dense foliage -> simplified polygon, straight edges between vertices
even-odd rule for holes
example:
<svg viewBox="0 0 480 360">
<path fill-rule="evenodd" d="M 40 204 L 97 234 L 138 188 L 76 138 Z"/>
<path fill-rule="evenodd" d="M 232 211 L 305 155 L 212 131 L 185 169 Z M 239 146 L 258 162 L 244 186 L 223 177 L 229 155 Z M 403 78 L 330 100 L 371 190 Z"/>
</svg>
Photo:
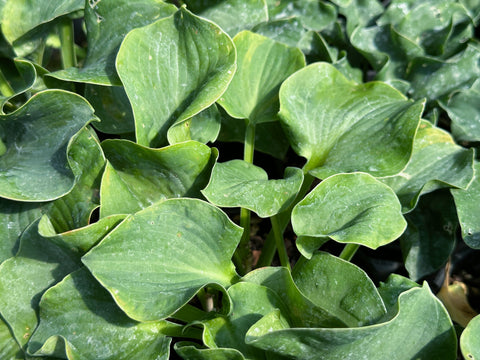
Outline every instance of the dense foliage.
<svg viewBox="0 0 480 360">
<path fill-rule="evenodd" d="M 0 359 L 132 360 L 161 359 L 422 359 L 480 359 L 480 318 L 468 302 L 464 279 L 451 284 L 452 260 L 460 249 L 478 259 L 480 246 L 480 166 L 474 150 L 480 142 L 480 45 L 475 35 L 480 17 L 480 0 L 210 0 L 169 1 L 151 0 L 0 0 Z M 387 248 L 400 258 L 400 266 L 388 268 L 383 277 L 366 263 Z M 446 274 L 437 286 L 433 278 Z"/>
</svg>

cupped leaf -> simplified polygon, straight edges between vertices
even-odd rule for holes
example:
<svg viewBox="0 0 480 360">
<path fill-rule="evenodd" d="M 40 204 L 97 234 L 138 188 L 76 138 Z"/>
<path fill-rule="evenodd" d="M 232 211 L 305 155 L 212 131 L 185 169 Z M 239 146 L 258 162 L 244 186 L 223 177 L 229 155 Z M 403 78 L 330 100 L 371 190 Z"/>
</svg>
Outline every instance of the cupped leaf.
<svg viewBox="0 0 480 360">
<path fill-rule="evenodd" d="M 172 16 L 138 29 L 132 30 L 125 38 L 120 48 L 117 58 L 117 71 L 124 85 L 134 111 L 137 142 L 142 145 L 158 147 L 166 144 L 167 131 L 175 123 L 178 127 L 185 121 L 211 105 L 222 95 L 232 78 L 236 67 L 236 55 L 233 42 L 217 25 L 196 16 L 182 8 Z"/>
<path fill-rule="evenodd" d="M 295 267 L 292 275 L 295 283 L 301 292 L 316 305 L 335 315 L 350 327 L 356 327 L 371 324 L 383 316 L 386 311 L 382 300 L 375 286 L 364 271 L 355 265 L 327 253 L 320 252 L 313 255 L 311 259 L 300 263 Z"/>
<path fill-rule="evenodd" d="M 458 189 L 452 189 L 451 192 L 454 198 L 456 209 L 462 232 L 462 237 L 466 244 L 472 248 L 476 249 L 480 249 L 480 213 L 479 209 L 480 189 L 480 163 L 475 163 L 475 178 L 466 190 Z"/>
<path fill-rule="evenodd" d="M 123 87 L 117 86 L 106 86 L 94 85 L 88 84 L 85 90 L 85 97 L 92 105 L 95 109 L 96 114 L 102 121 L 91 124 L 99 131 L 108 134 L 122 134 L 135 132 L 135 127 L 133 113 L 127 96 Z"/>
<path fill-rule="evenodd" d="M 264 351 L 255 348 L 245 344 L 245 335 L 250 327 L 253 325 L 265 315 L 276 309 L 281 309 L 283 314 L 288 314 L 288 309 L 285 305 L 280 297 L 272 290 L 266 287 L 256 284 L 248 282 L 240 282 L 230 287 L 227 291 L 232 301 L 232 307 L 229 316 L 219 317 L 203 322 L 204 330 L 203 340 L 206 345 L 211 348 L 216 348 L 235 349 L 241 352 L 247 359 L 265 359 Z"/>
<path fill-rule="evenodd" d="M 209 201 L 218 206 L 223 207 L 240 207 L 250 209 L 256 213 L 261 217 L 270 217 L 286 209 L 292 203 L 301 187 L 303 180 L 303 172 L 297 168 L 286 168 L 285 173 L 285 179 L 275 180 L 268 180 L 268 175 L 263 169 L 254 165 L 241 160 L 233 160 L 223 163 L 218 163 L 214 166 L 210 180 L 207 186 L 202 192 Z"/>
<path fill-rule="evenodd" d="M 420 285 L 413 281 L 403 276 L 396 274 L 390 274 L 385 282 L 380 282 L 378 289 L 378 291 L 382 298 L 384 303 L 387 310 L 387 313 L 384 319 L 385 321 L 393 319 L 397 315 L 398 311 L 398 307 L 397 305 L 399 296 L 404 292 L 411 289 L 415 287 L 420 287 Z"/>
<path fill-rule="evenodd" d="M 298 71 L 283 83 L 280 90 L 280 116 L 286 133 L 294 150 L 308 160 L 306 166 L 315 176 L 323 178 L 336 173 L 361 171 L 368 172 L 375 176 L 390 175 L 400 172 L 406 165 L 411 155 L 413 140 L 423 108 L 423 104 L 409 101 L 395 89 L 383 83 L 375 82 L 364 84 L 358 84 L 348 80 L 331 65 L 324 63 L 316 63 Z"/>
<path fill-rule="evenodd" d="M 297 48 L 290 47 L 263 36 L 246 31 L 240 33 L 233 39 L 237 50 L 237 70 L 227 90 L 217 102 L 234 118 L 247 119 L 254 124 L 264 122 L 275 121 L 278 111 L 278 91 L 281 84 L 287 77 L 299 69 L 305 66 L 305 60 L 301 51 Z"/>
<path fill-rule="evenodd" d="M 24 348 L 37 324 L 37 317 L 38 303 L 43 292 L 67 275 L 81 266 L 79 255 L 52 243 L 38 234 L 37 227 L 38 221 L 34 223 L 26 229 L 21 238 L 19 251 L 16 256 L 4 261 L 0 266 L 0 314 L 10 326 L 17 342 Z"/>
<path fill-rule="evenodd" d="M 170 339 L 162 334 L 169 328 L 180 328 L 180 326 L 163 321 L 139 323 L 129 318 L 118 308 L 110 295 L 91 275 L 86 269 L 82 268 L 69 275 L 55 286 L 49 289 L 43 296 L 40 303 L 40 324 L 29 342 L 28 351 L 34 355 L 57 355 L 61 352 L 62 342 L 69 360 L 98 359 L 112 360 L 133 359 L 168 359 Z"/>
<path fill-rule="evenodd" d="M 408 226 L 405 232 L 400 239 L 405 266 L 412 280 L 417 281 L 441 268 L 445 265 L 454 249 L 455 245 L 455 236 L 457 228 L 457 216 L 453 202 L 449 193 L 434 192 L 421 199 L 416 209 L 406 215 Z"/>
<path fill-rule="evenodd" d="M 434 126 L 430 122 L 423 120 L 415 137 L 414 146 L 412 157 L 406 168 L 394 176 L 379 179 L 394 190 L 401 202 L 403 212 L 409 212 L 415 207 L 421 195 L 443 187 L 467 188 L 474 175 L 473 165 L 474 153 L 473 149 L 466 149 L 455 144 L 450 134 L 443 130 Z"/>
<path fill-rule="evenodd" d="M 446 310 L 440 302 L 430 291 L 427 285 L 422 288 L 415 288 L 401 294 L 398 304 L 398 313 L 396 317 L 385 323 L 356 328 L 340 329 L 316 328 L 290 328 L 278 318 L 278 313 L 272 313 L 263 318 L 252 327 L 247 334 L 246 339 L 248 344 L 295 359 L 342 359 L 353 358 L 379 359 L 383 358 L 408 360 L 414 358 L 425 358 L 452 359 L 456 357 L 456 337 L 454 328 Z M 431 321 L 423 321 L 426 317 Z"/>
<path fill-rule="evenodd" d="M 190 300 L 200 288 L 211 283 L 226 287 L 232 284 L 237 277 L 231 258 L 241 236 L 243 230 L 228 219 L 226 215 L 217 208 L 203 201 L 194 199 L 170 199 L 153 205 L 127 218 L 110 233 L 105 239 L 82 258 L 84 263 L 102 285 L 108 289 L 117 303 L 127 315 L 136 320 L 154 320 L 166 318 Z"/>
<path fill-rule="evenodd" d="M 327 310 L 317 306 L 304 295 L 302 293 L 295 284 L 290 271 L 282 267 L 265 267 L 252 271 L 242 278 L 243 281 L 261 285 L 273 291 L 288 309 L 288 313 L 281 315 L 282 321 L 286 322 L 295 327 L 344 327 L 345 324 L 333 314 L 330 314 Z"/>
<path fill-rule="evenodd" d="M 84 126 L 94 119 L 93 108 L 81 97 L 75 94 L 58 90 L 48 90 L 39 93 L 33 97 L 22 107 L 16 111 L 7 115 L 0 115 L 0 137 L 6 147 L 5 151 L 0 157 L 0 196 L 6 198 L 22 201 L 46 201 L 55 199 L 70 192 L 75 182 L 75 178 L 68 164 L 67 154 L 70 141 Z"/>
<path fill-rule="evenodd" d="M 101 204 L 100 213 L 101 217 L 116 214 L 124 214 L 133 213 L 161 200 L 176 197 L 199 197 L 201 189 L 207 184 L 210 174 L 211 165 L 212 151 L 208 146 L 193 141 L 181 143 L 158 149 L 152 149 L 124 140 L 107 140 L 102 143 L 108 162 L 102 181 L 101 190 Z"/>
<path fill-rule="evenodd" d="M 454 138 L 461 141 L 480 141 L 480 81 L 477 80 L 469 89 L 459 91 L 455 93 L 449 98 L 448 103 L 439 102 L 444 110 L 446 110 L 451 120 L 451 131 Z"/>
<path fill-rule="evenodd" d="M 295 206 L 292 213 L 292 223 L 295 233 L 300 236 L 310 236 L 322 238 L 329 237 L 338 242 L 360 244 L 374 249 L 391 242 L 398 238 L 406 228 L 406 222 L 401 213 L 401 206 L 394 192 L 388 187 L 368 174 L 359 173 L 339 174 L 330 177 L 323 181 Z M 314 248 L 303 248 L 303 252 L 309 258 Z"/>
<path fill-rule="evenodd" d="M 71 67 L 48 75 L 63 80 L 81 82 L 103 85 L 121 85 L 115 69 L 115 59 L 120 45 L 124 37 L 130 30 L 148 25 L 161 18 L 172 15 L 176 10 L 175 6 L 159 0 L 91 0 L 86 3 L 84 16 L 87 30 L 87 39 L 88 43 L 87 54 L 82 68 Z"/>
<path fill-rule="evenodd" d="M 209 349 L 201 348 L 198 344 L 191 342 L 182 341 L 175 343 L 174 348 L 178 355 L 184 359 L 189 360 L 245 360 L 245 358 L 238 350 L 232 349 L 225 349 L 219 348 Z"/>
<path fill-rule="evenodd" d="M 480 358 L 480 315 L 472 319 L 462 333 L 460 340 L 460 346 L 462 354 L 465 359 L 476 359 Z"/>
<path fill-rule="evenodd" d="M 257 24 L 268 21 L 268 12 L 265 0 L 224 0 L 226 1 L 221 1 L 199 13 L 199 15 L 208 19 L 219 25 L 224 31 L 232 37 L 243 30 L 250 30 Z M 187 5 L 190 1 L 186 1 Z"/>
</svg>

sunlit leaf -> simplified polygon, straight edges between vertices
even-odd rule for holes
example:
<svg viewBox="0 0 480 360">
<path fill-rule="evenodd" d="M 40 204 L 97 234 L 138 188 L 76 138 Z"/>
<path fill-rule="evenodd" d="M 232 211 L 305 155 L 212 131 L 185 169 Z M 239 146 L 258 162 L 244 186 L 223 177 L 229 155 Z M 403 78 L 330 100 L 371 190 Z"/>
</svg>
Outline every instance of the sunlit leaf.
<svg viewBox="0 0 480 360">
<path fill-rule="evenodd" d="M 302 184 L 303 178 L 303 174 L 301 170 L 297 168 L 287 168 L 285 171 L 285 179 L 269 180 L 266 172 L 261 168 L 241 160 L 233 160 L 225 163 L 217 163 L 213 169 L 209 184 L 202 192 L 209 201 L 218 206 L 223 207 L 240 207 L 249 209 L 255 212 L 261 217 L 270 217 L 288 208 L 295 198 Z"/>
<path fill-rule="evenodd" d="M 362 173 L 355 173 L 351 174 L 340 174 L 332 176 L 323 181 L 295 206 L 292 213 L 292 225 L 296 234 L 302 236 L 311 236 L 320 238 L 329 237 L 339 242 L 360 244 L 374 249 L 391 242 L 398 238 L 406 228 L 406 222 L 401 213 L 401 206 L 395 194 L 390 188 L 374 178 L 370 175 Z M 302 253 L 309 258 L 315 249 L 302 247 Z"/>
<path fill-rule="evenodd" d="M 24 358 L 21 349 L 18 344 L 15 340 L 11 333 L 9 328 L 5 322 L 0 318 L 0 356 L 2 359 L 15 360 L 23 360 Z"/>
<path fill-rule="evenodd" d="M 476 359 L 480 358 L 480 315 L 471 320 L 471 321 L 464 330 L 460 338 L 460 345 L 461 351 L 465 359 Z"/>
<path fill-rule="evenodd" d="M 123 311 L 133 319 L 142 320 L 156 320 L 166 318 L 190 300 L 200 288 L 211 283 L 226 287 L 232 284 L 237 277 L 231 258 L 241 236 L 243 230 L 231 222 L 223 212 L 209 204 L 195 199 L 170 199 L 153 205 L 127 218 L 100 243 L 82 258 L 84 263 L 102 285 L 107 288 Z"/>
<path fill-rule="evenodd" d="M 176 352 L 180 356 L 184 359 L 209 360 L 245 360 L 245 358 L 238 350 L 232 349 L 226 349 L 218 348 L 210 349 L 200 348 L 197 343 L 181 341 L 176 343 L 174 347 Z"/>
<path fill-rule="evenodd" d="M 215 102 L 226 89 L 235 71 L 235 50 L 232 40 L 217 25 L 196 16 L 183 8 L 172 16 L 158 21 L 150 25 L 132 31 L 125 37 L 117 57 L 117 71 L 124 85 L 132 106 L 135 118 L 137 142 L 142 145 L 158 147 L 166 144 L 167 130 L 175 123 L 177 127 Z"/>
</svg>

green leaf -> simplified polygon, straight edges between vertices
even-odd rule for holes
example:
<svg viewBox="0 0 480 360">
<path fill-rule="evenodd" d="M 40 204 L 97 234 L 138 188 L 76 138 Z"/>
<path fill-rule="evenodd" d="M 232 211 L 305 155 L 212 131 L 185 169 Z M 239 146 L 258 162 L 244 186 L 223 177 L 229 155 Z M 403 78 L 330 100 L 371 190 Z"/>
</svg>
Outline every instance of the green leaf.
<svg viewBox="0 0 480 360">
<path fill-rule="evenodd" d="M 272 216 L 283 211 L 291 205 L 301 187 L 303 180 L 303 172 L 297 168 L 286 168 L 285 173 L 285 179 L 273 180 L 268 180 L 268 175 L 263 169 L 254 165 L 241 160 L 233 160 L 223 163 L 216 163 L 213 169 L 210 181 L 207 186 L 202 192 L 209 201 L 218 206 L 223 207 L 239 207 L 246 208 L 253 211 L 263 218 Z"/>
<path fill-rule="evenodd" d="M 215 102 L 224 92 L 232 78 L 236 67 L 235 63 L 236 57 L 234 45 L 230 38 L 215 24 L 192 14 L 182 7 L 178 12 L 171 16 L 139 29 L 132 30 L 125 38 L 120 48 L 117 58 L 117 71 L 124 85 L 132 106 L 135 118 L 137 142 L 142 145 L 158 147 L 166 144 L 166 132 L 174 123 L 178 126 Z"/>
<path fill-rule="evenodd" d="M 66 277 L 63 281 L 48 290 L 43 296 L 40 303 L 40 324 L 29 342 L 28 351 L 34 355 L 49 355 L 60 356 L 64 347 L 69 360 L 82 360 L 109 359 L 113 360 L 134 359 L 168 359 L 170 339 L 161 334 L 170 327 L 174 328 L 179 326 L 164 321 L 139 323 L 129 318 L 118 308 L 108 292 L 98 284 L 86 269 L 82 268 Z"/>
<path fill-rule="evenodd" d="M 408 223 L 407 229 L 400 239 L 405 265 L 411 279 L 417 281 L 423 277 L 432 273 L 445 265 L 454 249 L 455 245 L 455 236 L 457 225 L 457 215 L 450 194 L 435 192 L 424 197 L 420 201 L 416 209 L 406 215 Z"/>
<path fill-rule="evenodd" d="M 56 199 L 70 192 L 75 182 L 75 177 L 68 165 L 67 154 L 70 141 L 84 126 L 94 119 L 93 108 L 81 97 L 75 94 L 58 90 L 49 90 L 39 93 L 33 97 L 22 107 L 16 111 L 7 115 L 0 115 L 0 138 L 6 146 L 6 152 L 0 156 L 0 196 L 18 201 L 46 201 Z"/>
<path fill-rule="evenodd" d="M 37 229 L 37 221 L 26 229 L 21 238 L 19 251 L 16 256 L 4 261 L 0 266 L 0 312 L 2 317 L 10 326 L 17 342 L 24 348 L 37 324 L 37 316 L 38 304 L 42 293 L 72 271 L 80 266 L 79 256 L 52 243 L 38 234 Z"/>
<path fill-rule="evenodd" d="M 317 306 L 304 295 L 297 287 L 294 282 L 290 271 L 282 267 L 264 267 L 250 272 L 242 278 L 243 281 L 261 285 L 273 291 L 281 299 L 288 310 L 288 314 L 282 315 L 282 319 L 295 327 L 344 327 L 345 324 L 333 314 L 330 314 L 327 310 Z"/>
<path fill-rule="evenodd" d="M 11 44 L 15 45 L 22 36 L 35 29 L 40 30 L 39 26 L 46 24 L 59 17 L 66 15 L 84 8 L 85 0 L 63 0 L 52 2 L 45 2 L 37 0 L 7 0 L 2 10 L 1 27 L 5 39 Z M 27 54 L 24 53 L 16 49 L 19 56 L 23 56 Z"/>
<path fill-rule="evenodd" d="M 335 173 L 361 171 L 368 172 L 375 176 L 397 173 L 403 169 L 409 160 L 413 144 L 413 140 L 424 104 L 409 101 L 395 89 L 383 83 L 375 82 L 364 84 L 358 84 L 348 80 L 331 65 L 324 63 L 316 63 L 298 71 L 283 83 L 280 90 L 280 115 L 284 129 L 295 152 L 308 160 L 306 167 L 315 176 L 324 178 Z"/>
<path fill-rule="evenodd" d="M 264 351 L 255 348 L 246 344 L 244 339 L 248 329 L 265 315 L 276 309 L 281 309 L 284 314 L 288 314 L 288 310 L 282 301 L 274 291 L 266 287 L 252 283 L 246 282 L 240 282 L 230 287 L 227 292 L 232 301 L 232 307 L 229 316 L 214 318 L 202 323 L 205 329 L 203 338 L 206 345 L 211 348 L 224 348 L 235 349 L 239 351 L 248 359 L 261 359 L 265 358 Z"/>
<path fill-rule="evenodd" d="M 278 111 L 278 91 L 281 84 L 287 77 L 299 69 L 305 66 L 304 56 L 298 48 L 291 48 L 266 37 L 246 31 L 240 33 L 233 39 L 237 50 L 237 70 L 227 90 L 218 101 L 231 117 L 242 119 L 247 119 L 254 124 L 276 120 Z"/>
<path fill-rule="evenodd" d="M 292 225 L 296 234 L 302 236 L 329 237 L 338 242 L 360 244 L 374 249 L 391 242 L 398 238 L 406 228 L 406 222 L 401 213 L 401 206 L 395 194 L 390 188 L 374 178 L 370 175 L 362 173 L 354 173 L 352 174 L 340 174 L 329 177 L 312 190 L 306 197 L 295 206 L 292 213 Z M 303 249 L 304 256 L 310 257 L 315 248 Z"/>
<path fill-rule="evenodd" d="M 8 360 L 23 360 L 24 358 L 22 351 L 18 344 L 15 340 L 11 333 L 9 328 L 5 322 L 0 318 L 0 358 Z"/>
<path fill-rule="evenodd" d="M 106 86 L 90 85 L 90 84 L 86 86 L 85 97 L 92 105 L 95 109 L 96 114 L 102 121 L 91 124 L 98 130 L 107 134 L 118 134 L 133 133 L 135 129 L 133 113 L 127 96 L 123 87 L 115 86 Z"/>
<path fill-rule="evenodd" d="M 233 349 L 224 349 L 220 348 L 208 349 L 204 349 L 200 348 L 198 344 L 190 342 L 183 341 L 175 343 L 174 348 L 178 355 L 187 360 L 245 360 L 244 356 L 237 350 Z"/>
<path fill-rule="evenodd" d="M 208 146 L 192 141 L 169 146 L 159 149 L 152 149 L 124 140 L 107 140 L 102 143 L 108 162 L 106 169 L 103 175 L 101 190 L 101 204 L 100 213 L 101 217 L 116 214 L 124 214 L 133 213 L 161 200 L 176 197 L 200 197 L 200 189 L 205 187 L 210 176 L 211 158 L 215 155 Z"/>
<path fill-rule="evenodd" d="M 223 212 L 209 204 L 195 199 L 170 199 L 153 205 L 135 214 L 128 217 L 99 244 L 83 257 L 83 262 L 93 274 L 110 292 L 124 312 L 133 319 L 142 320 L 154 320 L 166 318 L 190 300 L 200 288 L 211 283 L 226 287 L 232 284 L 237 278 L 231 258 L 242 234 L 242 229 L 231 222 Z"/>
<path fill-rule="evenodd" d="M 72 143 L 68 151 L 68 160 L 76 179 L 75 187 L 66 195 L 54 201 L 49 208 L 47 213 L 55 228 L 59 232 L 64 232 L 85 226 L 90 223 L 90 217 L 93 210 L 98 207 L 99 203 L 100 180 L 105 164 L 105 158 L 95 133 L 92 129 L 87 127 L 81 130 Z"/>
<path fill-rule="evenodd" d="M 475 163 L 475 175 L 474 179 L 470 185 L 466 190 L 458 189 L 451 189 L 452 196 L 453 195 L 460 224 L 462 233 L 462 237 L 466 244 L 472 248 L 476 249 L 480 249 L 480 212 L 478 208 L 479 206 L 480 192 L 480 163 Z"/>
<path fill-rule="evenodd" d="M 351 358 L 353 353 L 355 358 L 377 359 L 382 358 L 409 360 L 415 358 L 425 358 L 452 359 L 456 357 L 456 335 L 451 321 L 446 311 L 440 302 L 430 291 L 427 285 L 422 288 L 416 288 L 405 292 L 400 296 L 398 305 L 399 309 L 396 317 L 390 321 L 380 324 L 356 328 L 341 329 L 315 328 L 310 329 L 294 328 L 290 329 L 278 319 L 275 313 L 266 316 L 254 325 L 247 334 L 246 339 L 248 344 L 286 356 L 296 359 L 344 359 Z"/>
<path fill-rule="evenodd" d="M 390 274 L 388 277 L 386 282 L 380 282 L 380 286 L 378 287 L 378 291 L 382 298 L 384 303 L 387 310 L 387 314 L 383 320 L 386 321 L 391 320 L 397 316 L 398 308 L 397 304 L 399 296 L 404 292 L 411 289 L 415 287 L 421 287 L 417 283 L 407 278 L 397 274 Z"/>
<path fill-rule="evenodd" d="M 465 359 L 470 359 L 474 360 L 480 358 L 480 315 L 472 319 L 462 333 L 460 340 L 460 346 L 462 354 Z"/>
<path fill-rule="evenodd" d="M 466 149 L 455 144 L 449 133 L 432 125 L 430 122 L 423 120 L 416 135 L 412 157 L 406 168 L 394 176 L 379 179 L 394 190 L 402 203 L 402 209 L 404 213 L 411 211 L 416 205 L 421 195 L 443 187 L 467 188 L 474 175 L 473 167 L 474 149 Z"/>
<path fill-rule="evenodd" d="M 314 254 L 310 260 L 296 264 L 292 275 L 295 283 L 301 292 L 316 305 L 335 315 L 350 327 L 356 327 L 371 324 L 384 315 L 386 311 L 382 300 L 373 283 L 364 271 L 355 265 L 327 253 L 321 252 Z"/>
<path fill-rule="evenodd" d="M 199 13 L 199 15 L 212 21 L 218 25 L 228 34 L 232 37 L 243 30 L 250 30 L 257 24 L 268 21 L 268 14 L 267 7 L 264 0 L 225 0 L 214 5 Z"/>
<path fill-rule="evenodd" d="M 453 136 L 456 140 L 477 142 L 480 141 L 480 109 L 479 105 L 480 101 L 480 81 L 476 80 L 472 87 L 466 90 L 461 90 L 455 93 L 449 98 L 448 103 L 439 102 L 440 106 L 446 111 L 451 120 L 451 131 Z"/>
<path fill-rule="evenodd" d="M 445 61 L 438 60 L 433 58 L 417 58 L 411 62 L 406 78 L 411 84 L 411 88 L 408 95 L 415 99 L 419 99 L 426 98 L 430 101 L 440 99 L 461 88 L 470 87 L 473 83 L 480 75 L 480 50 L 473 45 L 468 45 L 464 51 Z"/>
<path fill-rule="evenodd" d="M 339 13 L 346 17 L 347 24 L 346 29 L 348 35 L 351 35 L 355 28 L 359 27 L 366 27 L 374 23 L 375 19 L 385 11 L 380 1 L 360 0 L 355 0 L 347 1 L 342 0 L 340 4 L 337 4 L 341 7 L 338 9 Z"/>
<path fill-rule="evenodd" d="M 121 85 L 115 69 L 115 59 L 120 45 L 125 36 L 130 30 L 148 25 L 160 19 L 171 15 L 176 11 L 176 7 L 159 0 L 99 0 L 86 2 L 85 11 L 85 20 L 87 31 L 87 39 L 88 43 L 87 54 L 82 68 L 70 68 L 49 74 L 49 75 L 62 80 L 69 81 L 84 82 L 102 85 Z"/>
</svg>

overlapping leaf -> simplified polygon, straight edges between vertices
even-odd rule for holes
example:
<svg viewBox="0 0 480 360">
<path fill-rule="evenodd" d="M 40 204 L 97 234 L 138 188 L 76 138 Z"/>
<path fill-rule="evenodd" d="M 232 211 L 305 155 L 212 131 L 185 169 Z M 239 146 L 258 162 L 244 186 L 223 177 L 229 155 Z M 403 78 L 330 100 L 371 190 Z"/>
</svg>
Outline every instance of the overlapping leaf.
<svg viewBox="0 0 480 360">
<path fill-rule="evenodd" d="M 300 236 L 319 238 L 319 243 L 311 242 L 302 243 L 301 237 L 297 242 L 300 251 L 307 257 L 311 257 L 312 252 L 323 242 L 323 238 L 329 237 L 339 242 L 360 244 L 374 249 L 391 242 L 398 238 L 405 230 L 406 222 L 401 213 L 401 206 L 395 194 L 390 188 L 374 178 L 370 175 L 362 173 L 355 173 L 351 174 L 338 174 L 330 177 L 323 181 L 295 206 L 292 213 L 292 223 L 295 233 Z"/>
<path fill-rule="evenodd" d="M 75 94 L 57 90 L 49 90 L 39 93 L 18 110 L 10 114 L 0 116 L 0 136 L 5 146 L 5 150 L 0 156 L 0 196 L 6 198 L 22 201 L 47 201 L 63 196 L 71 190 L 75 182 L 75 178 L 68 164 L 67 153 L 70 140 L 87 124 L 94 119 L 93 108 L 81 97 Z"/>
<path fill-rule="evenodd" d="M 268 180 L 268 175 L 263 169 L 254 165 L 241 160 L 233 160 L 228 162 L 215 164 L 212 173 L 209 184 L 202 192 L 209 201 L 218 206 L 223 207 L 240 207 L 249 209 L 255 212 L 261 217 L 270 217 L 288 208 L 295 198 L 302 184 L 303 178 L 303 172 L 297 168 L 287 168 L 285 171 L 285 179 L 273 180 Z"/>
<path fill-rule="evenodd" d="M 246 31 L 240 33 L 233 39 L 237 50 L 237 70 L 227 90 L 217 102 L 233 117 L 241 119 L 247 119 L 253 124 L 264 122 L 275 121 L 278 110 L 278 90 L 282 82 L 290 75 L 305 65 L 304 56 L 298 48 L 291 48 L 260 35 Z"/>
<path fill-rule="evenodd" d="M 103 175 L 101 190 L 101 204 L 100 213 L 101 217 L 114 214 L 124 214 L 133 213 L 161 200 L 174 197 L 199 197 L 200 191 L 207 183 L 210 175 L 212 152 L 210 148 L 200 143 L 191 141 L 178 144 L 159 149 L 150 149 L 125 140 L 106 140 L 102 145 L 109 162 Z"/>
<path fill-rule="evenodd" d="M 2 359 L 17 360 L 24 360 L 23 354 L 18 344 L 15 340 L 11 333 L 9 328 L 5 322 L 0 318 L 0 356 Z"/>
<path fill-rule="evenodd" d="M 387 357 L 393 359 L 411 359 L 415 357 L 436 358 L 456 358 L 456 336 L 450 319 L 445 309 L 430 291 L 427 285 L 422 288 L 417 288 L 407 291 L 400 296 L 398 306 L 398 313 L 396 317 L 385 323 L 357 328 L 341 329 L 315 328 L 308 329 L 298 328 L 289 328 L 287 324 L 278 318 L 278 311 L 265 316 L 250 329 L 246 337 L 248 344 L 282 355 L 297 359 L 342 359 L 349 358 L 353 353 L 356 357 L 373 359 Z M 426 318 L 431 320 L 428 322 L 422 321 Z"/>
<path fill-rule="evenodd" d="M 412 157 L 406 168 L 397 175 L 380 179 L 394 190 L 401 202 L 403 212 L 409 212 L 415 207 L 421 194 L 427 193 L 439 188 L 445 187 L 466 188 L 472 180 L 474 174 L 473 167 L 473 160 L 474 154 L 473 149 L 465 149 L 455 144 L 450 134 L 426 121 L 422 121 L 421 125 L 416 135 Z"/>
<path fill-rule="evenodd" d="M 171 339 L 162 334 L 168 328 L 179 328 L 179 326 L 163 321 L 139 323 L 127 317 L 116 305 L 109 293 L 99 285 L 87 270 L 83 268 L 67 276 L 62 282 L 51 288 L 44 294 L 40 303 L 40 324 L 29 342 L 28 351 L 35 355 L 50 355 L 63 357 L 66 352 L 68 360 L 84 360 L 109 359 L 113 360 L 132 359 L 150 359 L 167 360 L 169 356 L 169 346 Z"/>
<path fill-rule="evenodd" d="M 117 57 L 117 71 L 124 85 L 134 111 L 137 142 L 142 145 L 158 147 L 166 144 L 168 130 L 175 122 L 177 126 L 208 107 L 218 99 L 226 89 L 234 74 L 236 54 L 233 42 L 217 25 L 196 16 L 182 8 L 172 16 L 158 21 L 145 27 L 133 30 L 125 37 Z"/>
<path fill-rule="evenodd" d="M 159 0 L 105 0 L 99 1 L 91 0 L 86 3 L 84 16 L 86 24 L 88 46 L 86 58 L 81 68 L 72 67 L 48 75 L 67 81 L 85 82 L 103 85 L 121 85 L 115 69 L 115 59 L 120 45 L 124 37 L 130 30 L 150 24 L 157 20 L 171 15 L 176 11 L 176 7 Z"/>
<path fill-rule="evenodd" d="M 335 173 L 361 171 L 370 173 L 375 176 L 398 173 L 405 167 L 411 155 L 413 140 L 423 108 L 422 104 L 409 101 L 395 89 L 383 83 L 376 82 L 364 84 L 357 84 L 348 80 L 331 65 L 324 63 L 315 63 L 297 72 L 283 83 L 280 90 L 280 116 L 291 145 L 296 152 L 307 159 L 306 168 L 318 177 L 324 178 Z"/>
<path fill-rule="evenodd" d="M 227 287 L 237 278 L 231 258 L 242 234 L 242 229 L 231 222 L 226 215 L 212 205 L 196 199 L 170 199 L 153 205 L 127 218 L 98 245 L 85 255 L 82 260 L 93 274 L 110 292 L 124 312 L 132 318 L 139 320 L 154 320 L 166 318 L 190 300 L 200 288 L 211 283 Z"/>
</svg>

